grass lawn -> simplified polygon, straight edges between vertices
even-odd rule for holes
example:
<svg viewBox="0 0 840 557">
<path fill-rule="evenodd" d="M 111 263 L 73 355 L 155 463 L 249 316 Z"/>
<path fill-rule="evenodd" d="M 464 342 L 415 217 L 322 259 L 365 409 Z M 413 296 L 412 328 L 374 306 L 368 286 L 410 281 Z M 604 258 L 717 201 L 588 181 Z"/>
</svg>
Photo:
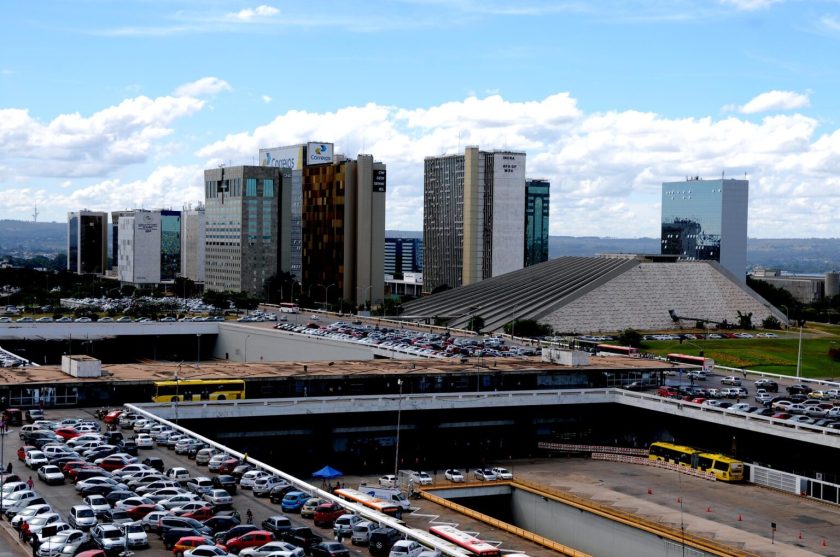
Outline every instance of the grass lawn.
<svg viewBox="0 0 840 557">
<path fill-rule="evenodd" d="M 645 341 L 642 349 L 662 356 L 673 352 L 696 355 L 702 350 L 705 356 L 714 359 L 716 364 L 794 376 L 796 375 L 797 357 L 799 342 L 798 335 L 794 331 L 789 338 L 720 339 L 683 341 Z M 803 329 L 801 368 L 801 376 L 815 378 L 840 378 L 840 362 L 833 362 L 828 355 L 829 349 L 833 347 L 840 349 L 840 328 L 827 326 L 813 327 L 809 324 L 807 329 Z"/>
</svg>

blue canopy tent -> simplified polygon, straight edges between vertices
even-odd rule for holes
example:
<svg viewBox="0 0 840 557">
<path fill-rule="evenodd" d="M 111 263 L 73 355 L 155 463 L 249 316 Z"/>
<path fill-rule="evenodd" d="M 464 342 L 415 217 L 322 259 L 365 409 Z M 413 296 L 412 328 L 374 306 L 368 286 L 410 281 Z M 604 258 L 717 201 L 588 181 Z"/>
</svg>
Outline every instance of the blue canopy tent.
<svg viewBox="0 0 840 557">
<path fill-rule="evenodd" d="M 344 476 L 342 472 L 331 467 L 328 465 L 313 473 L 313 477 L 327 479 L 338 478 L 336 477 Z"/>
</svg>

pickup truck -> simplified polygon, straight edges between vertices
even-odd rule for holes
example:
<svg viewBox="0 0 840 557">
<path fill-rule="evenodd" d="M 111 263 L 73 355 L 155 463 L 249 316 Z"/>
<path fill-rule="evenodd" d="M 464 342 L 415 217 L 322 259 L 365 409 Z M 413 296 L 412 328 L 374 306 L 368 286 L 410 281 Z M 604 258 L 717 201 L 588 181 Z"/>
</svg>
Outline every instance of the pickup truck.
<svg viewBox="0 0 840 557">
<path fill-rule="evenodd" d="M 312 532 L 312 530 L 308 527 L 299 527 L 280 532 L 280 538 L 299 547 L 302 547 L 307 554 L 309 554 L 312 547 L 322 542 L 322 537 Z"/>
</svg>

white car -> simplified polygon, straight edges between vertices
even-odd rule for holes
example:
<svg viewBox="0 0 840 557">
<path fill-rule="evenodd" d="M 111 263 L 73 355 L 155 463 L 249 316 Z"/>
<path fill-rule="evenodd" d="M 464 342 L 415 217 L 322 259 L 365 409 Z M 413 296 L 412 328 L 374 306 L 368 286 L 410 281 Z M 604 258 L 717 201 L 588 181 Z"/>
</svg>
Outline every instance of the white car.
<svg viewBox="0 0 840 557">
<path fill-rule="evenodd" d="M 254 481 L 252 488 L 253 495 L 258 497 L 263 496 L 268 496 L 273 487 L 287 485 L 287 482 L 278 476 L 269 476 L 258 478 Z"/>
<path fill-rule="evenodd" d="M 150 532 L 157 529 L 159 521 L 162 517 L 167 516 L 172 516 L 172 513 L 169 511 L 163 510 L 165 511 L 153 511 L 142 518 L 140 522 L 142 526 L 146 532 Z"/>
<path fill-rule="evenodd" d="M 110 505 L 103 495 L 90 495 L 83 498 L 82 501 L 83 504 L 89 506 L 94 512 L 96 514 L 102 513 L 111 509 Z"/>
<path fill-rule="evenodd" d="M 60 468 L 54 465 L 44 465 L 38 471 L 38 477 L 47 484 L 64 484 L 64 476 Z"/>
<path fill-rule="evenodd" d="M 474 471 L 474 479 L 482 481 L 493 481 L 498 479 L 491 469 L 485 469 L 479 468 Z"/>
<path fill-rule="evenodd" d="M 461 471 L 457 469 L 446 469 L 444 473 L 445 479 L 454 482 L 459 483 L 466 481 Z"/>
<path fill-rule="evenodd" d="M 392 547 L 389 554 L 389 557 L 418 557 L 421 552 L 425 550 L 425 548 L 414 540 L 398 540 Z"/>
<path fill-rule="evenodd" d="M 271 474 L 263 470 L 252 470 L 247 472 L 241 477 L 240 482 L 240 487 L 243 489 L 252 489 L 255 481 L 259 478 L 266 477 L 270 476 Z"/>
<path fill-rule="evenodd" d="M 48 460 L 46 456 L 42 451 L 38 450 L 28 450 L 26 454 L 24 462 L 28 467 L 34 470 L 38 469 L 42 466 L 48 464 Z"/>
<path fill-rule="evenodd" d="M 304 549 L 296 546 L 288 542 L 282 541 L 273 541 L 258 547 L 252 547 L 241 550 L 239 554 L 242 557 L 267 557 L 270 553 L 275 557 L 304 557 L 305 553 Z"/>
<path fill-rule="evenodd" d="M 184 557 L 228 557 L 230 554 L 220 547 L 213 545 L 202 545 L 186 551 L 183 553 Z"/>
<path fill-rule="evenodd" d="M 120 524 L 118 525 L 122 532 L 125 540 L 127 540 L 128 546 L 130 548 L 144 548 L 149 546 L 148 538 L 145 530 L 143 526 L 140 522 L 130 522 L 132 523 Z"/>
<path fill-rule="evenodd" d="M 59 533 L 57 533 L 45 539 L 38 548 L 36 553 L 38 557 L 56 557 L 60 555 L 63 547 L 69 544 L 73 544 L 76 542 L 83 543 L 90 540 L 89 534 L 77 529 L 69 529 Z"/>
<path fill-rule="evenodd" d="M 172 510 L 178 507 L 181 507 L 189 503 L 199 501 L 198 496 L 191 493 L 183 493 L 158 502 L 164 509 Z"/>
<path fill-rule="evenodd" d="M 53 511 L 50 505 L 45 503 L 37 504 L 30 505 L 14 516 L 10 522 L 15 529 L 18 530 L 21 523 L 25 520 L 28 522 L 32 517 L 51 512 Z"/>
<path fill-rule="evenodd" d="M 190 475 L 189 471 L 185 468 L 181 467 L 174 467 L 167 470 L 165 476 L 175 481 L 181 482 L 185 482 L 190 479 Z"/>
<path fill-rule="evenodd" d="M 433 479 L 431 475 L 423 471 L 421 471 L 414 474 L 412 478 L 417 484 L 422 485 L 433 485 Z"/>
<path fill-rule="evenodd" d="M 341 515 L 341 516 L 336 519 L 333 525 L 333 530 L 336 537 L 340 535 L 343 537 L 351 537 L 355 525 L 363 521 L 359 516 L 351 513 Z"/>
<path fill-rule="evenodd" d="M 97 524 L 97 519 L 95 513 L 91 507 L 87 505 L 75 505 L 71 508 L 66 521 L 74 528 L 82 530 L 88 530 Z"/>
<path fill-rule="evenodd" d="M 209 492 L 203 494 L 203 499 L 215 507 L 230 505 L 234 502 L 231 496 L 226 490 L 220 489 L 214 489 Z"/>
<path fill-rule="evenodd" d="M 150 449 L 154 447 L 154 440 L 151 435 L 147 434 L 139 434 L 135 436 L 134 440 L 138 448 Z"/>
<path fill-rule="evenodd" d="M 505 468 L 501 467 L 495 467 L 490 470 L 496 475 L 497 479 L 504 480 L 513 480 L 513 475 L 511 471 Z"/>
<path fill-rule="evenodd" d="M 398 483 L 398 478 L 394 475 L 384 475 L 379 478 L 378 482 L 380 486 L 385 487 L 393 488 L 397 487 Z"/>
</svg>

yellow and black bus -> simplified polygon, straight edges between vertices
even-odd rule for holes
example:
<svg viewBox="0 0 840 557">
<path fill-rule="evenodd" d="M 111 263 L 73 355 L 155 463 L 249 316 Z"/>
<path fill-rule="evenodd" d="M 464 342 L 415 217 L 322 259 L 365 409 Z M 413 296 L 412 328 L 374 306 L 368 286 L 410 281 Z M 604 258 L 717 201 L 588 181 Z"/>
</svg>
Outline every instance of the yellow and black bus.
<svg viewBox="0 0 840 557">
<path fill-rule="evenodd" d="M 660 442 L 654 442 L 649 449 L 649 459 L 669 462 L 683 466 L 713 473 L 717 480 L 733 482 L 743 481 L 744 475 L 744 463 L 720 453 L 708 453 L 692 447 Z"/>
<path fill-rule="evenodd" d="M 245 398 L 245 380 L 237 379 L 178 379 L 180 380 L 154 381 L 155 392 L 152 397 L 152 402 L 198 401 L 207 400 L 240 400 Z"/>
</svg>

